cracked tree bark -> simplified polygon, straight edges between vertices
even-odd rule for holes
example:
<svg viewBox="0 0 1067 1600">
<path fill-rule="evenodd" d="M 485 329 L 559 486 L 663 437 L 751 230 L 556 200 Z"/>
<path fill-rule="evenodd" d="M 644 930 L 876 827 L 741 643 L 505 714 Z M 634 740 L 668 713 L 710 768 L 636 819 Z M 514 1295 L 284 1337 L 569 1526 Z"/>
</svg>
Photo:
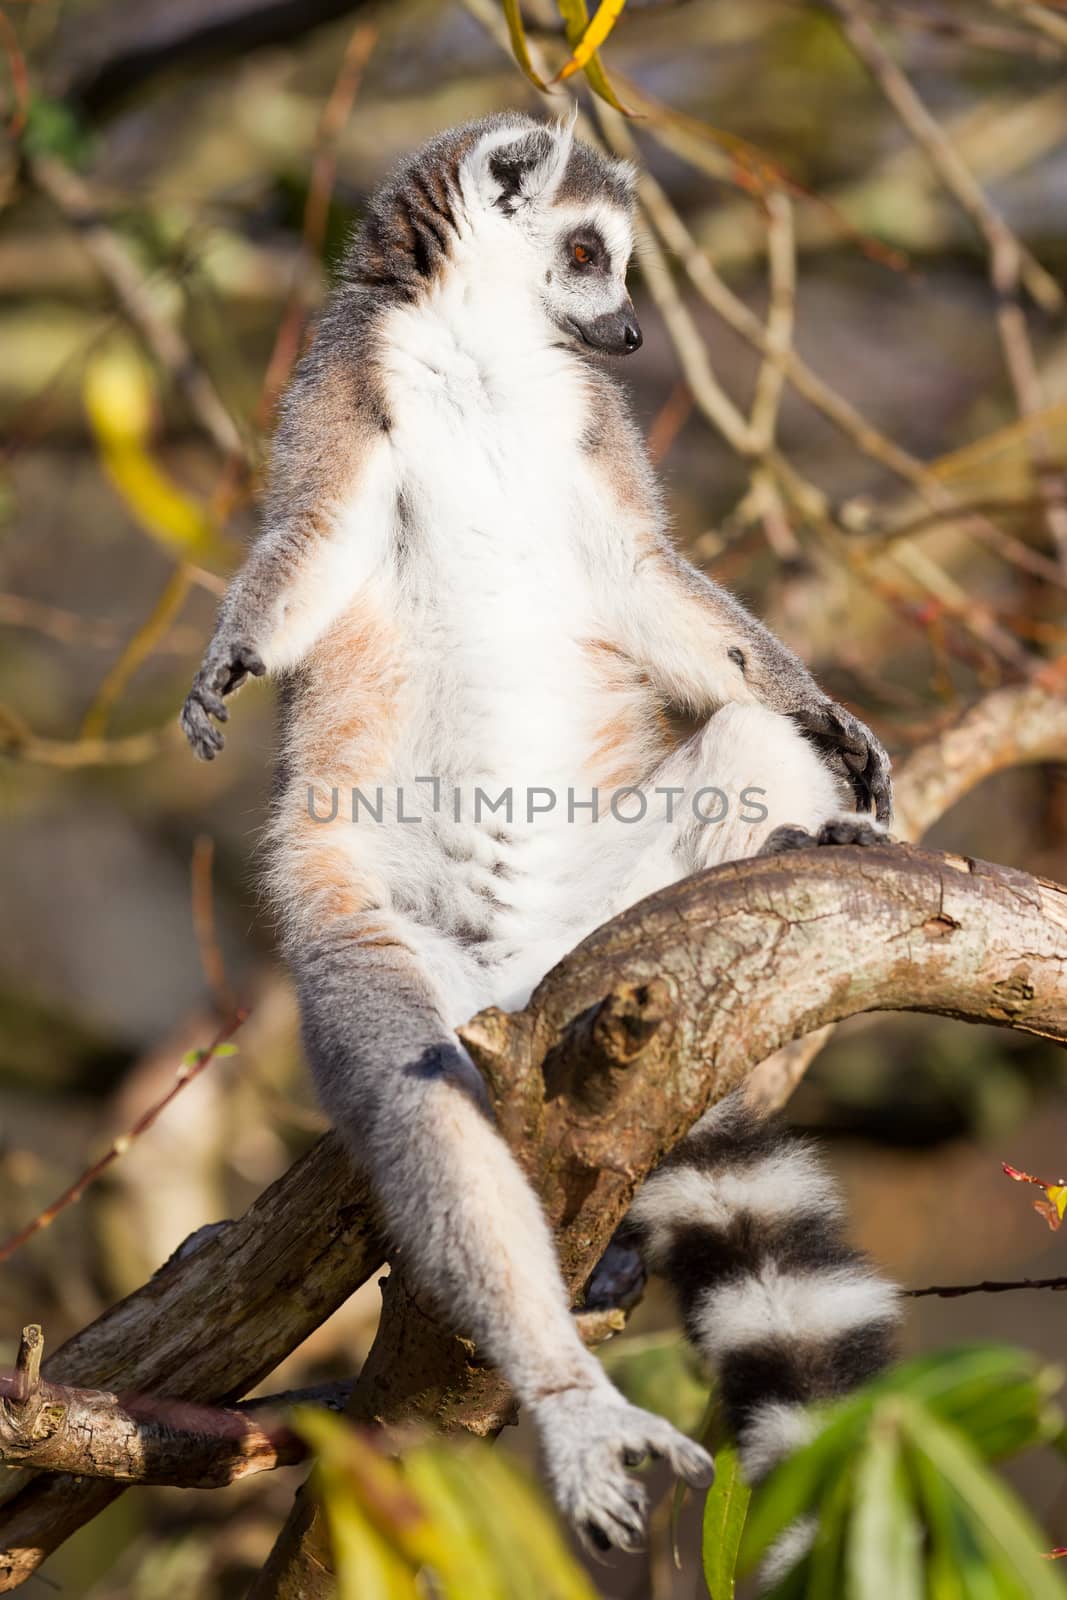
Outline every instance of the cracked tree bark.
<svg viewBox="0 0 1067 1600">
<path fill-rule="evenodd" d="M 703 1109 L 783 1043 L 861 1009 L 930 1009 L 1066 1037 L 1067 893 L 1019 874 L 905 850 L 809 852 L 728 866 L 656 896 L 591 937 L 547 978 L 524 1013 L 483 1013 L 464 1033 L 490 1084 L 504 1131 L 544 1196 L 572 1288 L 580 1288 L 640 1179 Z M 325 1138 L 238 1221 L 225 1223 L 174 1257 L 151 1281 L 54 1354 L 45 1372 L 54 1381 L 137 1389 L 208 1404 L 236 1399 L 264 1375 L 381 1263 L 368 1195 L 332 1137 Z M 492 1429 L 507 1414 L 507 1399 L 495 1376 L 406 1299 L 399 1276 L 389 1281 L 381 1332 L 356 1392 L 354 1409 L 363 1416 L 431 1415 L 443 1425 Z M 1055 691 L 1030 686 L 993 693 L 908 764 L 897 787 L 901 814 L 918 830 L 986 773 L 1021 760 L 1062 759 L 1067 752 L 1067 707 Z M 0 1592 L 16 1588 L 58 1544 L 120 1491 L 110 1482 L 13 1474 L 0 1505 Z M 309 1540 L 300 1545 L 300 1511 L 289 1524 L 289 1550 L 311 1562 L 297 1589 L 278 1565 L 257 1593 L 314 1595 L 326 1576 Z"/>
<path fill-rule="evenodd" d="M 266 1397 L 234 1407 L 208 1407 L 177 1401 L 55 1384 L 39 1377 L 43 1340 L 39 1325 L 23 1328 L 16 1369 L 10 1378 L 0 1378 L 0 1454 L 6 1464 L 132 1483 L 204 1488 L 225 1487 L 243 1477 L 302 1461 L 309 1454 L 305 1443 L 283 1422 L 283 1414 L 296 1404 L 312 1404 L 343 1412 L 351 1395 L 352 1384 L 328 1385 Z"/>
</svg>

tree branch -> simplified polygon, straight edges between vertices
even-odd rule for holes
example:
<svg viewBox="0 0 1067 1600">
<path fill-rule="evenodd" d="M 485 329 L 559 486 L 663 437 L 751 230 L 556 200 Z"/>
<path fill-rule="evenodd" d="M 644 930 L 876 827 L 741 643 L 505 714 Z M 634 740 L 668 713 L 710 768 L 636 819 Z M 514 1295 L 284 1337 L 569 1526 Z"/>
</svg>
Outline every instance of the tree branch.
<svg viewBox="0 0 1067 1600">
<path fill-rule="evenodd" d="M 384 1260 L 369 1190 L 333 1135 L 327 1135 L 259 1198 L 242 1218 L 198 1230 L 144 1286 L 125 1298 L 59 1349 L 43 1366 L 48 1380 L 86 1387 L 105 1386 L 205 1404 L 232 1401 L 259 1383 L 361 1285 Z M 62 1475 L 30 1478 L 10 1471 L 0 1487 L 0 1593 L 17 1587 L 69 1536 L 108 1505 L 121 1490 L 117 1483 Z"/>
<path fill-rule="evenodd" d="M 544 1196 L 571 1288 L 580 1289 L 641 1178 L 702 1110 L 784 1042 L 862 1009 L 929 1009 L 1067 1037 L 1067 892 L 1020 874 L 917 851 L 889 848 L 802 853 L 729 865 L 653 897 L 585 941 L 542 983 L 525 1012 L 485 1012 L 464 1030 L 498 1107 L 502 1130 Z M 262 1379 L 377 1267 L 383 1258 L 366 1187 L 330 1134 L 263 1195 L 243 1218 L 194 1236 L 151 1281 L 74 1338 L 44 1365 L 48 1381 L 136 1390 L 207 1404 L 232 1401 Z M 492 1429 L 509 1412 L 507 1394 L 474 1354 L 408 1301 L 399 1276 L 388 1279 L 381 1333 L 360 1381 L 357 1408 L 369 1416 L 431 1415 L 443 1425 Z M 992 694 L 906 765 L 898 790 L 901 810 L 919 828 L 995 767 L 1067 754 L 1067 705 L 1053 682 Z M 17 1587 L 55 1547 L 115 1497 L 115 1484 L 63 1476 L 30 1480 L 13 1473 L 0 1499 L 0 1593 Z"/>
<path fill-rule="evenodd" d="M 123 1482 L 205 1488 L 226 1486 L 240 1478 L 306 1459 L 307 1447 L 301 1439 L 278 1420 L 281 1411 L 299 1403 L 314 1403 L 342 1412 L 350 1396 L 352 1384 L 329 1385 L 268 1397 L 238 1407 L 220 1408 L 50 1383 L 39 1376 L 43 1342 L 39 1325 L 24 1328 L 14 1375 L 0 1378 L 0 1454 L 5 1464 Z"/>
<path fill-rule="evenodd" d="M 525 1011 L 511 1015 L 490 1009 L 459 1031 L 485 1075 L 501 1127 L 542 1198 L 571 1293 L 578 1294 L 644 1177 L 708 1106 L 737 1085 L 751 1067 L 796 1036 L 861 1011 L 908 1009 L 1009 1026 L 1067 1042 L 1067 890 L 1015 872 L 903 845 L 743 860 L 682 882 L 649 898 L 592 935 L 543 980 Z M 504 1381 L 409 1292 L 396 1269 L 387 1282 L 379 1333 L 355 1388 L 350 1412 L 357 1420 L 393 1424 L 418 1416 L 443 1429 L 492 1433 L 509 1419 L 512 1401 Z M 305 1493 L 299 1499 L 250 1600 L 270 1600 L 316 1592 L 309 1579 L 329 1562 L 322 1519 Z"/>
</svg>

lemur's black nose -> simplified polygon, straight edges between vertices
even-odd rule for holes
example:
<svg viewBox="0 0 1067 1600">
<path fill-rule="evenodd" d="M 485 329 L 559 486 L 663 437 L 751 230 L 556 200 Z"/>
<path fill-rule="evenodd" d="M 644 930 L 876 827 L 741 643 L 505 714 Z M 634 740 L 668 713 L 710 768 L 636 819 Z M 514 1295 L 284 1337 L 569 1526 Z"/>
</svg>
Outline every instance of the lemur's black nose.
<svg viewBox="0 0 1067 1600">
<path fill-rule="evenodd" d="M 625 345 L 628 352 L 636 351 L 642 345 L 643 337 L 640 329 L 635 320 L 628 319 L 624 325 L 623 334 Z"/>
</svg>

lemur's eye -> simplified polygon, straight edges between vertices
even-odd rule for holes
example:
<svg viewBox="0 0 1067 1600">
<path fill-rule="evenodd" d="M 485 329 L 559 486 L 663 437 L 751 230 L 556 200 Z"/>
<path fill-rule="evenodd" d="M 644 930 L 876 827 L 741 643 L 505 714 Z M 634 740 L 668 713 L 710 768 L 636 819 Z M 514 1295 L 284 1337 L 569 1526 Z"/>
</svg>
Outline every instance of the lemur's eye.
<svg viewBox="0 0 1067 1600">
<path fill-rule="evenodd" d="M 573 253 L 575 261 L 582 266 L 590 263 L 592 259 L 590 251 L 581 243 L 575 243 L 573 247 Z"/>
</svg>

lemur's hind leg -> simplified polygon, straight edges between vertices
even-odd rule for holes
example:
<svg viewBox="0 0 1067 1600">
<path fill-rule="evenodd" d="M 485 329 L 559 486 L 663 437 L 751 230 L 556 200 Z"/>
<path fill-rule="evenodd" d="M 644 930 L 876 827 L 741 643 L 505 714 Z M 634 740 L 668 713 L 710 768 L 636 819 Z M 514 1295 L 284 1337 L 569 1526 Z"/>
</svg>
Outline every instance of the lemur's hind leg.
<svg viewBox="0 0 1067 1600">
<path fill-rule="evenodd" d="M 789 717 L 760 706 L 730 705 L 713 715 L 693 742 L 691 783 L 711 787 L 725 795 L 728 809 L 722 820 L 703 823 L 691 817 L 681 843 L 693 870 L 722 862 L 774 851 L 776 838 L 828 844 L 876 841 L 885 837 L 884 832 L 870 817 L 856 814 L 851 793 Z M 706 806 L 703 814 L 715 816 L 714 808 Z"/>
<path fill-rule="evenodd" d="M 663 1420 L 627 1404 L 578 1337 L 540 1203 L 488 1118 L 480 1077 L 445 1020 L 445 1003 L 417 950 L 424 931 L 389 913 L 344 916 L 289 951 L 300 991 L 305 1045 L 325 1108 L 372 1179 L 402 1269 L 457 1331 L 471 1338 L 503 1371 L 538 1428 L 553 1489 L 563 1511 L 592 1545 L 634 1548 L 643 1539 L 645 1492 L 626 1470 L 651 1452 L 667 1457 L 675 1471 L 693 1484 L 709 1483 L 713 1469 L 707 1454 Z"/>
<path fill-rule="evenodd" d="M 852 836 L 884 837 L 876 823 L 853 812 L 850 794 L 789 717 L 758 705 L 732 704 L 717 711 L 698 732 L 663 762 L 643 787 L 657 796 L 674 795 L 670 821 L 663 820 L 662 803 L 649 807 L 649 819 L 640 836 L 640 851 L 606 910 L 611 916 L 661 887 L 712 865 L 760 854 L 777 833 L 808 842 L 851 842 Z"/>
</svg>

